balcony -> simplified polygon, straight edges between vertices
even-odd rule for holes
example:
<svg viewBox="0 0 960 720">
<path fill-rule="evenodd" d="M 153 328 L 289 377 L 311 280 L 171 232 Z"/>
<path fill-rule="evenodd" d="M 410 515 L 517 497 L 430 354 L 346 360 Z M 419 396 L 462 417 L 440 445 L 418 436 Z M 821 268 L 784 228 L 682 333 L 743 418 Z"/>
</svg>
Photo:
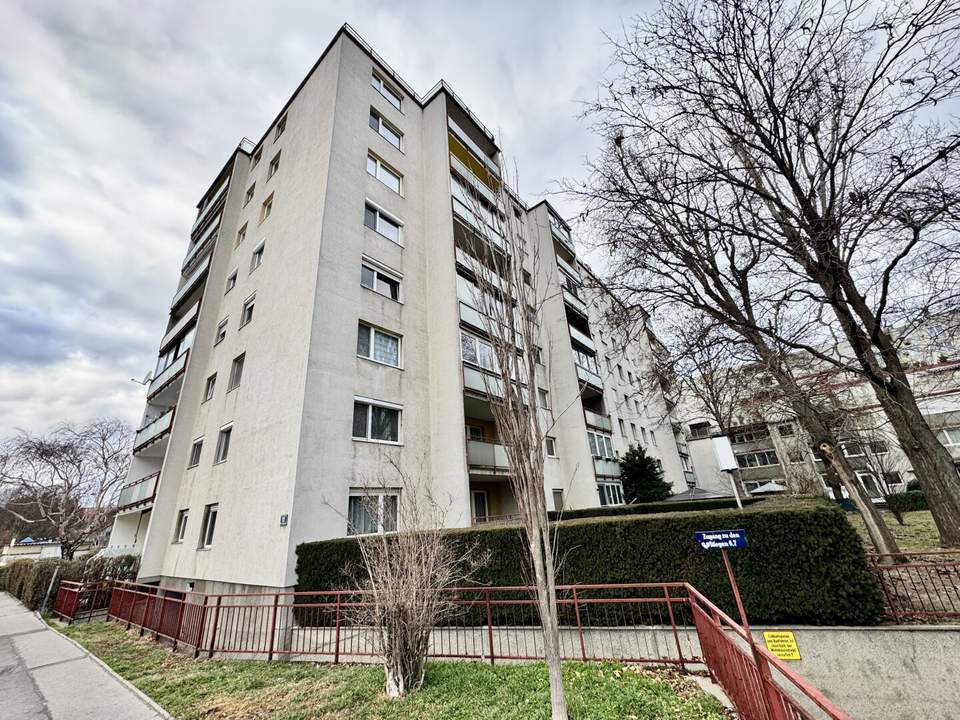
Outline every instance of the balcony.
<svg viewBox="0 0 960 720">
<path fill-rule="evenodd" d="M 592 339 L 587 335 L 576 328 L 572 325 L 569 325 L 569 330 L 571 338 L 586 348 L 596 353 L 596 347 Z"/>
<path fill-rule="evenodd" d="M 473 468 L 493 469 L 496 473 L 509 471 L 509 464 L 504 446 L 499 444 L 473 440 L 467 440 L 467 455 L 468 465 Z"/>
<path fill-rule="evenodd" d="M 464 163 L 451 152 L 450 157 L 451 166 L 461 178 L 465 182 L 476 192 L 485 198 L 491 206 L 497 207 L 498 203 L 498 199 L 488 185 L 481 179 Z"/>
<path fill-rule="evenodd" d="M 552 213 L 549 213 L 549 220 L 552 234 L 575 258 L 576 254 L 571 235 L 569 230 L 561 224 L 559 220 Z"/>
<path fill-rule="evenodd" d="M 564 301 L 573 309 L 579 313 L 584 317 L 588 317 L 586 304 L 573 292 L 567 287 L 563 285 L 562 292 Z"/>
<path fill-rule="evenodd" d="M 591 370 L 576 364 L 576 370 L 578 378 L 582 381 L 593 386 L 602 392 L 603 388 L 601 379 L 599 375 Z"/>
<path fill-rule="evenodd" d="M 490 242 L 505 254 L 510 252 L 505 240 L 499 232 L 485 223 L 480 222 L 468 203 L 458 195 L 459 188 L 454 184 L 454 194 L 452 195 L 453 211 L 460 221 L 476 233 Z"/>
<path fill-rule="evenodd" d="M 181 354 L 166 368 L 154 378 L 150 384 L 148 391 L 148 400 L 154 397 L 173 382 L 181 377 L 185 370 L 189 353 L 189 349 Z"/>
<path fill-rule="evenodd" d="M 197 316 L 199 312 L 200 303 L 199 300 L 190 307 L 176 323 L 166 333 L 160 343 L 160 352 L 162 353 L 172 341 L 179 337 L 184 330 Z"/>
<path fill-rule="evenodd" d="M 595 475 L 598 477 L 620 477 L 620 466 L 618 461 L 609 459 L 594 457 L 594 463 Z"/>
<path fill-rule="evenodd" d="M 612 432 L 612 421 L 609 415 L 603 415 L 584 409 L 584 414 L 586 425 L 593 428 L 603 430 L 607 432 Z"/>
<path fill-rule="evenodd" d="M 212 257 L 208 254 L 181 286 L 174 296 L 171 302 L 171 308 L 172 310 L 178 307 L 200 283 L 205 278 Z"/>
<path fill-rule="evenodd" d="M 486 332 L 486 326 L 484 323 L 484 316 L 478 311 L 466 303 L 461 301 L 459 304 L 459 313 L 461 321 L 470 325 L 482 331 Z"/>
<path fill-rule="evenodd" d="M 212 223 L 203 236 L 192 245 L 185 258 L 182 264 L 181 270 L 185 272 L 193 260 L 199 256 L 199 254 L 212 246 L 218 235 L 220 226 L 220 221 L 219 219 Z"/>
<path fill-rule="evenodd" d="M 579 273 L 572 264 L 569 263 L 561 257 L 556 257 L 558 265 L 564 272 L 575 280 L 579 282 L 581 281 L 581 277 Z"/>
<path fill-rule="evenodd" d="M 497 397 L 503 397 L 503 387 L 502 380 L 498 377 L 488 373 L 483 372 L 472 367 L 465 365 L 463 367 L 464 388 L 482 394 L 487 394 Z"/>
<path fill-rule="evenodd" d="M 175 408 L 171 408 L 138 430 L 135 436 L 133 452 L 135 453 L 163 437 L 171 431 Z"/>
<path fill-rule="evenodd" d="M 148 505 L 152 505 L 160 473 L 159 471 L 123 486 L 118 496 L 118 512 L 135 508 L 142 508 Z"/>
<path fill-rule="evenodd" d="M 200 210 L 197 218 L 191 228 L 190 234 L 192 235 L 203 223 L 211 215 L 213 210 L 218 207 L 221 201 L 225 199 L 229 185 L 230 177 L 228 176 L 217 190 L 211 200 Z"/>
<path fill-rule="evenodd" d="M 683 472 L 685 481 L 688 486 L 696 486 L 696 476 L 693 470 L 684 470 Z"/>
</svg>

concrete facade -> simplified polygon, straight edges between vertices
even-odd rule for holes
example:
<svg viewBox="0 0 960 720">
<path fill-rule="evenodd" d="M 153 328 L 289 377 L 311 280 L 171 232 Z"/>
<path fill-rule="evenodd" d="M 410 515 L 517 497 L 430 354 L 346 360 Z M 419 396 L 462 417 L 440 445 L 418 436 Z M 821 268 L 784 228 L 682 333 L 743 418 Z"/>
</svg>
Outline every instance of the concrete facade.
<svg viewBox="0 0 960 720">
<path fill-rule="evenodd" d="M 516 511 L 483 379 L 493 372 L 464 349 L 481 347 L 485 334 L 469 292 L 476 239 L 489 232 L 457 208 L 462 186 L 480 198 L 487 174 L 500 175 L 495 139 L 442 81 L 420 98 L 346 25 L 336 36 L 258 144 L 241 142 L 201 201 L 164 338 L 110 545 L 142 553 L 141 580 L 203 591 L 293 586 L 298 543 L 344 536 L 354 507 L 350 498 L 365 488 L 399 487 L 394 468 L 427 481 L 432 495 L 447 500 L 445 526 L 462 527 L 494 521 Z M 639 393 L 638 381 L 653 338 L 626 346 L 605 335 L 603 313 L 611 298 L 578 290 L 590 270 L 578 261 L 568 226 L 546 201 L 530 207 L 517 200 L 526 241 L 538 249 L 537 282 L 556 290 L 542 306 L 544 388 L 528 389 L 547 403 L 542 412 L 552 440 L 546 471 L 548 507 L 580 508 L 622 501 L 616 457 L 631 444 L 644 444 L 679 491 L 688 487 L 670 401 L 662 391 Z M 402 177 L 397 188 L 371 174 L 371 158 Z M 371 438 L 355 437 L 357 412 L 365 416 Z M 603 369 L 624 367 L 635 383 Z M 240 382 L 230 380 L 242 356 Z M 222 453 L 227 428 L 230 448 Z"/>
</svg>

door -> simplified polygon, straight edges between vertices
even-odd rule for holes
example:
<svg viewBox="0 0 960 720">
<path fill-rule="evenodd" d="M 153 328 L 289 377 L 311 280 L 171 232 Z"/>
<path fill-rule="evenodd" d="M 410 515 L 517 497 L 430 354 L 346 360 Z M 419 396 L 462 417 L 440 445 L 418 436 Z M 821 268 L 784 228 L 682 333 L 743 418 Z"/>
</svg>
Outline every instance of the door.
<svg viewBox="0 0 960 720">
<path fill-rule="evenodd" d="M 481 523 L 485 522 L 489 519 L 488 510 L 488 497 L 486 491 L 472 491 L 472 497 L 473 517 L 474 523 Z"/>
</svg>

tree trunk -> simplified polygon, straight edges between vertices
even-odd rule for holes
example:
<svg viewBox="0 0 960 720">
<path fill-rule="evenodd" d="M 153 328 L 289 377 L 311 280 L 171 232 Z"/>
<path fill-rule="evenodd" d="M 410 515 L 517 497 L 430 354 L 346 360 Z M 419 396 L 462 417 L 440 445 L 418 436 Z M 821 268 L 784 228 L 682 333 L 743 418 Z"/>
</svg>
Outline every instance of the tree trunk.
<svg viewBox="0 0 960 720">
<path fill-rule="evenodd" d="M 537 600 L 544 637 L 544 654 L 548 670 L 551 700 L 551 720 L 567 720 L 568 713 L 562 675 L 560 639 L 556 600 L 555 578 L 549 525 L 542 522 L 537 523 L 536 532 L 529 535 L 528 539 L 533 565 L 537 594 Z"/>
</svg>

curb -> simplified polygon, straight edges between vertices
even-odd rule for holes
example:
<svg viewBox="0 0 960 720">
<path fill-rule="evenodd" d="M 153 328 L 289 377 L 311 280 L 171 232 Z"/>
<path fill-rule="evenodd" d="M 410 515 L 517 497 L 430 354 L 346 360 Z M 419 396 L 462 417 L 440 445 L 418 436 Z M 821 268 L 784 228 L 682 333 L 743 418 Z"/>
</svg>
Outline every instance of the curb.
<svg viewBox="0 0 960 720">
<path fill-rule="evenodd" d="M 110 668 L 107 664 L 79 643 L 61 632 L 44 620 L 39 612 L 34 611 L 35 615 L 52 631 L 75 646 L 95 663 L 120 682 L 123 686 L 164 720 L 176 720 L 170 714 L 152 699 Z"/>
</svg>

